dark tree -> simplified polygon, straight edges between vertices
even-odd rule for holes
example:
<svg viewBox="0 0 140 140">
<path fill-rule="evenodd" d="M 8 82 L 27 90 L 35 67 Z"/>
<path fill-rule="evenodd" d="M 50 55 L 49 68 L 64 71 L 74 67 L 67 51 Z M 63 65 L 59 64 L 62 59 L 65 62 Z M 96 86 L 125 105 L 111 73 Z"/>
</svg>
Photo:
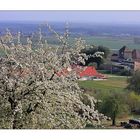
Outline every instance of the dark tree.
<svg viewBox="0 0 140 140">
<path fill-rule="evenodd" d="M 97 63 L 97 68 L 99 68 L 101 64 L 105 63 L 104 62 L 104 58 L 105 60 L 110 52 L 110 51 L 107 47 L 101 46 L 96 47 L 98 46 L 96 46 L 94 46 L 90 48 L 86 48 L 82 50 L 82 53 L 85 53 L 87 55 L 92 55 L 97 52 L 104 52 L 103 58 L 99 57 L 93 57 L 95 58 L 91 57 L 87 60 L 85 60 L 85 65 L 89 65 L 89 64 L 94 62 Z"/>
</svg>

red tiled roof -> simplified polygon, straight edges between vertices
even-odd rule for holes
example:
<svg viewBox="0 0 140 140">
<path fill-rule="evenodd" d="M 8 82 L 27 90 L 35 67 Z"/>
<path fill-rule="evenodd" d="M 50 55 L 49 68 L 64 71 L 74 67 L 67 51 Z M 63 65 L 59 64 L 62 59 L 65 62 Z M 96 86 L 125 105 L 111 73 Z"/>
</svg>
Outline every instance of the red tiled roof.
<svg viewBox="0 0 140 140">
<path fill-rule="evenodd" d="M 72 71 L 73 69 L 77 74 L 77 76 L 82 77 L 86 76 L 93 77 L 95 76 L 99 78 L 103 78 L 106 76 L 102 74 L 97 72 L 95 68 L 96 67 L 90 66 L 84 67 L 78 66 L 74 66 L 76 67 L 72 67 Z M 64 69 L 57 73 L 57 76 L 63 76 L 61 75 L 65 76 L 68 75 L 70 71 L 69 72 L 67 68 Z"/>
<path fill-rule="evenodd" d="M 86 69 L 79 73 L 80 78 L 81 77 L 88 76 L 92 76 L 103 77 L 103 75 L 97 72 L 95 68 L 93 66 L 89 66 L 87 67 L 86 68 Z"/>
</svg>

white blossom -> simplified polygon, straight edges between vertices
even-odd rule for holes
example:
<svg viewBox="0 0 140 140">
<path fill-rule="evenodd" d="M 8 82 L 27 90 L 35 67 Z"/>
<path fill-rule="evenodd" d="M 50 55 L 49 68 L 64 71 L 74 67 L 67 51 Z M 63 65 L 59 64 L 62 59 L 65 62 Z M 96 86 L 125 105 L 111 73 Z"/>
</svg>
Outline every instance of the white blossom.
<svg viewBox="0 0 140 140">
<path fill-rule="evenodd" d="M 88 96 L 88 100 L 90 105 L 86 105 L 83 101 L 85 94 L 81 90 L 77 82 L 77 77 L 76 72 L 71 67 L 72 64 L 77 64 L 80 62 L 84 62 L 85 54 L 81 54 L 80 52 L 84 47 L 85 42 L 81 38 L 76 40 L 75 46 L 68 51 L 67 53 L 59 54 L 58 53 L 59 48 L 54 49 L 53 47 L 48 48 L 48 47 L 37 48 L 36 50 L 32 50 L 32 44 L 30 39 L 27 39 L 27 45 L 19 47 L 13 46 L 14 47 L 5 48 L 6 56 L 1 59 L 0 64 L 0 98 L 1 112 L 7 111 L 8 115 L 2 118 L 5 122 L 1 127 L 6 128 L 49 128 L 53 129 L 62 128 L 69 128 L 73 129 L 78 128 L 84 128 L 89 122 L 96 126 L 100 124 L 100 119 L 104 119 L 103 114 L 100 114 L 95 108 L 95 104 L 96 100 L 92 97 Z M 49 25 L 49 30 L 53 31 L 55 35 L 64 43 L 63 39 L 55 31 L 54 32 Z M 67 74 L 62 70 L 66 70 Z M 63 73 L 60 76 L 59 73 Z"/>
</svg>

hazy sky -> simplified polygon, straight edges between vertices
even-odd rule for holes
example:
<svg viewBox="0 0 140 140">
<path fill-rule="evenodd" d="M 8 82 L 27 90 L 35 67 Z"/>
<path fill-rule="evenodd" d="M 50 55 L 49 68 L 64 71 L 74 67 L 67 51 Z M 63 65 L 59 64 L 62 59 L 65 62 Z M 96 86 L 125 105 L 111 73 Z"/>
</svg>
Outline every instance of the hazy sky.
<svg viewBox="0 0 140 140">
<path fill-rule="evenodd" d="M 78 22 L 88 22 L 107 23 L 113 23 L 136 24 L 140 24 L 140 11 L 0 11 L 0 21 L 26 21 L 30 20 L 31 21 L 61 21 Z"/>
</svg>

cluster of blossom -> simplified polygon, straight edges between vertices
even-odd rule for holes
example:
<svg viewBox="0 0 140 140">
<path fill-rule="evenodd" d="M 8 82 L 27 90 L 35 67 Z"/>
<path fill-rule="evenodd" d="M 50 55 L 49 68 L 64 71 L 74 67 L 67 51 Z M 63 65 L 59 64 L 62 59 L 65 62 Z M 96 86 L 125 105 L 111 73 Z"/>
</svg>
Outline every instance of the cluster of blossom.
<svg viewBox="0 0 140 140">
<path fill-rule="evenodd" d="M 12 34 L 9 29 L 6 29 L 6 31 L 5 35 L 1 36 L 0 39 L 0 44 L 6 46 L 4 47 L 19 46 L 27 46 L 27 45 L 31 47 L 31 44 L 33 47 L 33 45 L 37 47 L 43 47 L 48 45 L 46 40 L 47 39 L 43 38 L 42 32 L 40 27 L 38 33 L 34 34 L 36 33 L 32 33 L 32 35 L 25 35 L 19 31 L 16 35 L 12 35 Z"/>
<path fill-rule="evenodd" d="M 68 52 L 60 54 L 58 54 L 58 50 L 62 48 L 48 47 L 40 47 L 34 50 L 30 41 L 26 46 L 22 46 L 22 43 L 18 46 L 14 45 L 15 46 L 8 47 L 1 42 L 1 48 L 3 48 L 5 55 L 0 60 L 0 106 L 1 104 L 0 110 L 1 112 L 0 119 L 1 128 L 11 128 L 15 129 L 24 128 L 52 128 L 50 129 L 62 128 L 64 129 L 69 128 L 73 129 L 78 128 L 84 128 L 88 122 L 96 126 L 100 125 L 100 120 L 107 118 L 95 109 L 95 105 L 96 101 L 93 97 L 87 96 L 89 104 L 85 104 L 83 100 L 85 95 L 78 86 L 76 72 L 71 70 L 68 75 L 64 75 L 58 76 L 58 72 L 65 68 L 70 68 L 72 64 L 77 64 L 80 62 L 84 63 L 85 55 L 80 53 L 86 44 L 81 38 L 76 40 L 73 48 L 70 48 Z M 56 36 L 65 44 L 66 39 L 64 40 L 55 32 Z"/>
</svg>

